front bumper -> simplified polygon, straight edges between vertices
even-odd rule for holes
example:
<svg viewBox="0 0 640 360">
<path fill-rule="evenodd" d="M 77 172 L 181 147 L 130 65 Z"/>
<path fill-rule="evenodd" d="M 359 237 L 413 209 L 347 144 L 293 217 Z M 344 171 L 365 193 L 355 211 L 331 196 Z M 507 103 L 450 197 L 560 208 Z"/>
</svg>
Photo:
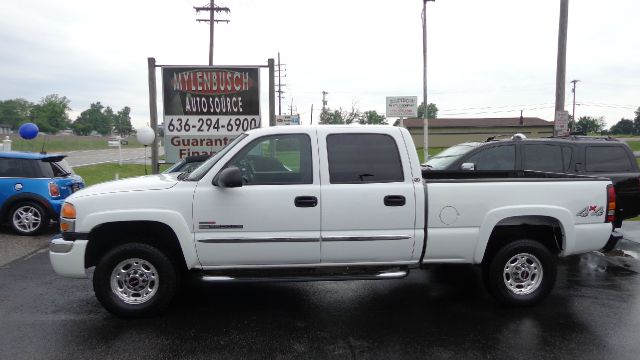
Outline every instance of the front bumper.
<svg viewBox="0 0 640 360">
<path fill-rule="evenodd" d="M 56 273 L 63 276 L 77 278 L 86 278 L 87 276 L 84 265 L 85 261 L 85 251 L 87 246 L 88 240 L 76 240 L 72 241 L 64 240 L 61 235 L 55 235 L 50 242 L 49 254 L 51 265 Z"/>
</svg>

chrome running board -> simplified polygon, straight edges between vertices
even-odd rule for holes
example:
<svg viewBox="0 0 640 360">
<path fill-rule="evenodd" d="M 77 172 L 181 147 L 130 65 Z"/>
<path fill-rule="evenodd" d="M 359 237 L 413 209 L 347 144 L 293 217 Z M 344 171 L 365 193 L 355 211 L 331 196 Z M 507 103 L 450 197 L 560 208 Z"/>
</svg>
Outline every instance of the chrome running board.
<svg viewBox="0 0 640 360">
<path fill-rule="evenodd" d="M 336 281 L 359 280 L 370 280 L 401 279 L 409 275 L 409 269 L 405 267 L 386 268 L 386 269 L 362 267 L 364 268 L 339 268 L 335 269 L 315 268 L 279 269 L 247 270 L 228 270 L 206 271 L 198 272 L 198 279 L 204 282 L 293 282 L 316 281 Z"/>
</svg>

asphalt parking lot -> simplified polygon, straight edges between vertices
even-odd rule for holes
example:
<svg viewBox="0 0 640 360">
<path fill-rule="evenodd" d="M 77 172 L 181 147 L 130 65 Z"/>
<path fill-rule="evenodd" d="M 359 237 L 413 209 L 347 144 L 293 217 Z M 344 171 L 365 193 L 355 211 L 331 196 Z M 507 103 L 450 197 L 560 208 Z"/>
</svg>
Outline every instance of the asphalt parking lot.
<svg viewBox="0 0 640 360">
<path fill-rule="evenodd" d="M 255 358 L 266 359 L 337 358 L 402 358 L 460 359 L 499 358 L 568 359 L 637 359 L 640 352 L 640 284 L 638 255 L 640 244 L 625 239 L 618 252 L 606 256 L 593 253 L 561 260 L 557 285 L 549 298 L 536 307 L 523 309 L 502 308 L 496 305 L 482 287 L 477 269 L 471 266 L 435 266 L 426 271 L 415 271 L 404 280 L 298 283 L 229 284 L 202 287 L 184 287 L 176 303 L 166 315 L 152 319 L 123 320 L 111 316 L 96 302 L 89 279 L 68 279 L 54 275 L 49 264 L 45 246 L 50 234 L 30 239 L 0 235 L 0 252 L 6 258 L 5 249 L 13 249 L 15 259 L 0 264 L 0 359 L 170 359 Z M 38 249 L 27 251 L 28 246 L 18 244 L 24 240 Z"/>
</svg>

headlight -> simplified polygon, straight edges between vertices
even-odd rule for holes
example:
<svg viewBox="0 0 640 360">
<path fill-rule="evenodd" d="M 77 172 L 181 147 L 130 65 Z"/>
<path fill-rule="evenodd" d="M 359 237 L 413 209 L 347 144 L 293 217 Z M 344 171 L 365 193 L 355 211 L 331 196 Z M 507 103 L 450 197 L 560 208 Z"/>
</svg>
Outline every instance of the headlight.
<svg viewBox="0 0 640 360">
<path fill-rule="evenodd" d="M 72 204 L 64 202 L 61 210 L 60 227 L 61 232 L 74 232 L 75 230 L 76 209 Z"/>
<path fill-rule="evenodd" d="M 76 211 L 75 207 L 71 204 L 67 202 L 65 202 L 62 207 L 61 213 L 61 217 L 69 219 L 75 219 L 76 217 Z"/>
</svg>

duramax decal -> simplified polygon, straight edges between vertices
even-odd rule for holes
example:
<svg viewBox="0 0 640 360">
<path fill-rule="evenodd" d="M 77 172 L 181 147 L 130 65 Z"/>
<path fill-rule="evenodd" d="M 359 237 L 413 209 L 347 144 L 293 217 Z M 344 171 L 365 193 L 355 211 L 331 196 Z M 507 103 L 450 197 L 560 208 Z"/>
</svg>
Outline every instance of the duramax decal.
<svg viewBox="0 0 640 360">
<path fill-rule="evenodd" d="M 243 229 L 243 225 L 228 225 L 218 224 L 214 221 L 210 221 L 208 222 L 200 222 L 199 225 L 199 229 Z"/>
<path fill-rule="evenodd" d="M 580 211 L 575 216 L 586 217 L 590 215 L 593 216 L 602 216 L 604 213 L 604 206 L 591 205 L 585 207 Z"/>
</svg>

